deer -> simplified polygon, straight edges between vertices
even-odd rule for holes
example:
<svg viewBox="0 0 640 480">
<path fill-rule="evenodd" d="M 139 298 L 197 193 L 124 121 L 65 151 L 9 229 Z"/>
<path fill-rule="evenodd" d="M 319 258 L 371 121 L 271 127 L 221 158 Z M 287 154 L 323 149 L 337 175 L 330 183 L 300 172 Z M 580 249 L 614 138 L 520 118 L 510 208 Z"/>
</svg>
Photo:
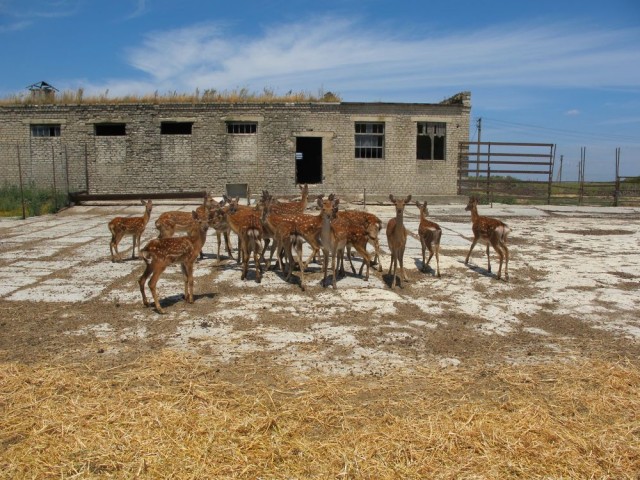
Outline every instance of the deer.
<svg viewBox="0 0 640 480">
<path fill-rule="evenodd" d="M 113 262 L 122 261 L 121 255 L 118 251 L 118 245 L 125 235 L 131 235 L 133 238 L 132 260 L 135 258 L 135 250 L 137 244 L 139 251 L 141 237 L 150 218 L 152 207 L 152 200 L 145 201 L 141 199 L 141 203 L 145 206 L 145 211 L 143 217 L 115 217 L 109 222 L 108 227 L 112 235 L 110 243 L 111 258 Z"/>
<path fill-rule="evenodd" d="M 478 201 L 477 197 L 471 196 L 464 211 L 471 211 L 472 229 L 474 236 L 470 249 L 465 261 L 465 265 L 468 263 L 471 253 L 479 240 L 481 244 L 486 244 L 486 252 L 488 264 L 487 272 L 491 273 L 491 268 L 489 250 L 490 244 L 499 256 L 500 262 L 499 269 L 495 279 L 500 279 L 504 260 L 505 265 L 505 281 L 509 279 L 508 269 L 509 257 L 509 252 L 506 244 L 508 235 L 511 230 L 506 224 L 499 220 L 484 216 L 480 216 L 477 209 Z"/>
<path fill-rule="evenodd" d="M 394 205 L 396 213 L 395 218 L 391 218 L 387 223 L 386 234 L 388 243 L 391 253 L 391 261 L 388 274 L 393 273 L 391 288 L 394 288 L 396 283 L 396 273 L 399 262 L 402 279 L 406 282 L 408 281 L 403 265 L 403 259 L 407 237 L 407 231 L 404 226 L 403 215 L 405 207 L 411 200 L 411 194 L 404 199 L 397 199 L 390 193 L 389 198 Z M 397 284 L 402 288 L 401 279 Z"/>
<path fill-rule="evenodd" d="M 210 210 L 209 217 L 209 226 L 215 230 L 217 241 L 217 265 L 220 265 L 221 261 L 221 257 L 220 253 L 222 242 L 222 237 L 224 238 L 225 246 L 229 258 L 234 259 L 230 242 L 229 233 L 230 235 L 231 230 L 227 222 L 225 209 L 229 209 L 224 205 L 226 201 L 223 200 Z"/>
<path fill-rule="evenodd" d="M 190 231 L 193 221 L 192 213 L 180 211 L 170 211 L 162 213 L 156 221 L 155 225 L 159 232 L 158 238 L 168 238 L 174 236 L 176 232 L 186 232 Z M 214 204 L 215 200 L 206 194 L 203 203 L 196 210 L 196 215 L 200 218 L 208 220 L 211 208 Z M 199 259 L 205 258 L 202 249 L 199 253 Z"/>
<path fill-rule="evenodd" d="M 194 264 L 205 240 L 209 225 L 206 218 L 198 216 L 196 212 L 192 211 L 192 221 L 187 236 L 158 238 L 153 239 L 139 252 L 146 265 L 145 270 L 138 280 L 144 306 L 148 307 L 150 305 L 145 293 L 145 283 L 149 278 L 148 285 L 153 297 L 154 304 L 157 312 L 161 314 L 165 313 L 159 302 L 156 286 L 161 274 L 170 264 L 180 263 L 185 277 L 185 289 L 184 298 L 187 303 L 194 303 L 193 287 L 194 283 L 193 274 Z"/>
<path fill-rule="evenodd" d="M 421 203 L 416 200 L 416 206 L 420 213 L 420 221 L 418 233 L 421 242 L 422 250 L 422 271 L 426 273 L 429 263 L 434 255 L 436 259 L 436 271 L 437 277 L 441 277 L 439 265 L 439 256 L 440 242 L 442 234 L 442 230 L 438 224 L 427 219 L 428 214 L 429 215 L 427 202 Z M 429 251 L 429 256 L 425 263 L 425 261 L 427 248 Z"/>
<path fill-rule="evenodd" d="M 273 201 L 272 206 L 272 213 L 276 215 L 304 213 L 308 202 L 308 184 L 298 186 L 301 192 L 301 200 L 297 201 L 283 202 L 282 203 Z M 266 196 L 271 197 L 268 192 L 263 190 L 263 199 Z"/>
<path fill-rule="evenodd" d="M 266 197 L 263 194 L 263 201 L 261 202 L 262 216 L 262 221 L 265 229 L 270 231 L 274 241 L 274 248 L 271 252 L 277 251 L 277 263 L 284 274 L 284 268 L 281 258 L 281 252 L 283 252 L 288 262 L 288 267 L 286 281 L 289 282 L 292 275 L 294 262 L 292 251 L 295 247 L 296 254 L 296 258 L 300 271 L 300 285 L 302 290 L 305 291 L 304 276 L 305 267 L 302 257 L 302 243 L 305 239 L 302 227 L 306 220 L 307 215 L 297 214 L 273 214 L 274 201 L 270 196 Z M 270 256 L 269 264 L 272 261 Z"/>
<path fill-rule="evenodd" d="M 321 284 L 326 287 L 327 279 L 327 272 L 329 261 L 329 254 L 331 254 L 331 270 L 333 274 L 332 283 L 333 288 L 336 289 L 337 266 L 336 259 L 339 261 L 343 258 L 345 249 L 347 245 L 352 245 L 362 257 L 367 267 L 367 272 L 365 277 L 365 281 L 369 281 L 369 271 L 370 259 L 366 248 L 369 238 L 367 232 L 362 226 L 354 224 L 343 218 L 338 218 L 338 210 L 340 203 L 340 199 L 333 197 L 332 199 L 325 202 L 319 197 L 317 201 L 321 211 L 320 215 L 322 219 L 322 223 L 320 233 L 320 240 L 322 245 L 323 257 L 323 269 L 324 277 Z"/>
<path fill-rule="evenodd" d="M 242 222 L 239 222 L 238 227 L 239 245 L 242 251 L 242 269 L 241 280 L 245 280 L 248 272 L 248 264 L 251 255 L 253 252 L 256 280 L 260 284 L 262 275 L 262 267 L 260 263 L 260 259 L 263 245 L 263 227 L 260 217 L 256 215 L 247 215 Z"/>
</svg>

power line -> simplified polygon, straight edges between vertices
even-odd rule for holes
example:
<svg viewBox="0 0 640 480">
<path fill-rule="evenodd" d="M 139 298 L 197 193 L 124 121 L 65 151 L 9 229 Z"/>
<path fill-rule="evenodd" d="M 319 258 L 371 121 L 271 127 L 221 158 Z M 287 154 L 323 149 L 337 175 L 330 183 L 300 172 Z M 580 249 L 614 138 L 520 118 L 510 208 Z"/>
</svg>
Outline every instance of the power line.
<svg viewBox="0 0 640 480">
<path fill-rule="evenodd" d="M 513 122 L 491 118 L 485 117 L 481 117 L 484 119 L 496 123 L 505 125 L 538 130 L 545 132 L 552 132 L 556 134 L 562 134 L 575 137 L 579 139 L 587 139 L 602 138 L 602 133 L 589 132 L 540 126 L 536 125 Z M 616 134 L 607 134 L 605 139 L 612 140 L 627 141 L 640 142 L 640 138 L 636 136 Z"/>
</svg>

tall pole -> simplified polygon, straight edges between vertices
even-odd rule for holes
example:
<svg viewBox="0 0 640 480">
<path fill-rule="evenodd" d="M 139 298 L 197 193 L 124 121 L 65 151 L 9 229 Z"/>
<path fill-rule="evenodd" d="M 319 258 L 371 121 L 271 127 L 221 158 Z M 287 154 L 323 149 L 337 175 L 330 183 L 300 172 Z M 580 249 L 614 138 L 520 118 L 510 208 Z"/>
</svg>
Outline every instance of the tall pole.
<svg viewBox="0 0 640 480">
<path fill-rule="evenodd" d="M 478 180 L 479 175 L 480 155 L 481 132 L 482 130 L 482 119 L 480 116 L 477 121 L 478 140 L 477 141 L 476 162 L 476 183 Z M 477 188 L 477 183 L 476 186 Z"/>
</svg>

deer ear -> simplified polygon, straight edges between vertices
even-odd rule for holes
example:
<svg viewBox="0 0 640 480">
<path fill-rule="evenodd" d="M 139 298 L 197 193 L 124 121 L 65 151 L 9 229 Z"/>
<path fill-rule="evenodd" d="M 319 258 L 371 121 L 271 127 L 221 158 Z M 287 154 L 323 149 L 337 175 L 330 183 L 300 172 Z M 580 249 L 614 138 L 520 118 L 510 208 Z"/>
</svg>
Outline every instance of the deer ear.
<svg viewBox="0 0 640 480">
<path fill-rule="evenodd" d="M 405 200 L 405 203 L 409 203 L 411 201 L 412 195 L 408 195 Z"/>
<path fill-rule="evenodd" d="M 323 207 L 322 198 L 324 197 L 321 195 L 320 194 L 317 198 L 317 205 L 321 208 Z"/>
<path fill-rule="evenodd" d="M 390 201 L 395 203 L 395 199 L 392 193 L 391 195 L 390 193 L 389 197 Z"/>
<path fill-rule="evenodd" d="M 421 207 L 420 202 L 418 201 L 415 202 L 416 207 L 420 209 Z"/>
</svg>

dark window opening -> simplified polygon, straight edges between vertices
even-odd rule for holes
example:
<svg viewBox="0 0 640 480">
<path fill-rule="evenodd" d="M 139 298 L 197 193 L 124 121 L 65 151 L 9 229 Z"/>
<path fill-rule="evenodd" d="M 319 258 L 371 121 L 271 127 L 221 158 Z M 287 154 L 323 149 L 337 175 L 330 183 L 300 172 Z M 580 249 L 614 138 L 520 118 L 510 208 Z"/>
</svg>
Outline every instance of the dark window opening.
<svg viewBox="0 0 640 480">
<path fill-rule="evenodd" d="M 95 136 L 122 136 L 126 135 L 126 124 L 114 123 L 106 123 L 102 124 L 95 124 Z"/>
<path fill-rule="evenodd" d="M 166 135 L 191 135 L 193 122 L 161 122 L 161 134 Z"/>
<path fill-rule="evenodd" d="M 31 125 L 31 135 L 34 137 L 60 137 L 61 126 L 58 124 L 52 124 L 50 125 Z"/>
<path fill-rule="evenodd" d="M 227 122 L 227 133 L 232 134 L 256 134 L 257 128 L 257 123 L 251 122 Z"/>
<path fill-rule="evenodd" d="M 420 160 L 445 160 L 446 144 L 446 123 L 425 122 L 421 122 L 417 124 L 416 158 Z"/>
<path fill-rule="evenodd" d="M 359 122 L 355 124 L 355 158 L 384 158 L 384 123 L 371 123 Z"/>
</svg>

